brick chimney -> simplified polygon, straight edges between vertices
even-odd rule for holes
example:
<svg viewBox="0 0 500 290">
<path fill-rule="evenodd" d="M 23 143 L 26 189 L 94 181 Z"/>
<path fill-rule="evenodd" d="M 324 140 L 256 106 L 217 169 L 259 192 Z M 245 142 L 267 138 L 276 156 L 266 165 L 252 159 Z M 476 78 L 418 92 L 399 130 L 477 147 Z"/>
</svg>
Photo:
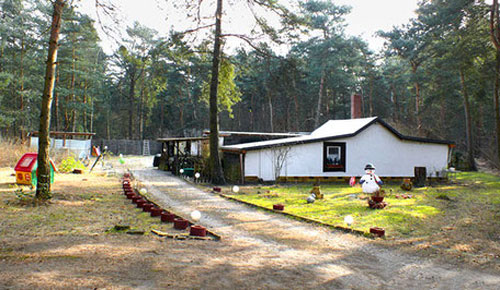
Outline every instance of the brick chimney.
<svg viewBox="0 0 500 290">
<path fill-rule="evenodd" d="M 362 98 L 360 94 L 355 94 L 351 95 L 351 119 L 362 118 Z"/>
</svg>

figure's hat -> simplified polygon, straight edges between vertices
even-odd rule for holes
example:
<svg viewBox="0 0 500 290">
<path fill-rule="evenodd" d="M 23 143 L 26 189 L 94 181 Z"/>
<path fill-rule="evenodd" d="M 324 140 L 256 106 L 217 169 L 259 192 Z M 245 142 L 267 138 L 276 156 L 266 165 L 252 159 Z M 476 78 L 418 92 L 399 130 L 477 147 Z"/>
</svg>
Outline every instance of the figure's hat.
<svg viewBox="0 0 500 290">
<path fill-rule="evenodd" d="M 375 166 L 374 168 L 373 164 L 369 163 L 367 164 L 366 165 L 364 170 L 375 170 Z"/>
</svg>

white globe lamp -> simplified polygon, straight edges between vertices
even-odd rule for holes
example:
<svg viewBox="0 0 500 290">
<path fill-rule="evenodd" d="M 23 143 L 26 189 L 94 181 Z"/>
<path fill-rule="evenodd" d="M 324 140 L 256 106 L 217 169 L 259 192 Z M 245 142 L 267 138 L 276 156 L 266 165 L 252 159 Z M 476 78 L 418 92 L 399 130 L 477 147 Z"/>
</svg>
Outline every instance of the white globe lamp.
<svg viewBox="0 0 500 290">
<path fill-rule="evenodd" d="M 199 221 L 201 217 L 201 213 L 197 210 L 193 210 L 195 211 L 192 211 L 190 215 L 192 220 L 195 221 Z"/>
</svg>

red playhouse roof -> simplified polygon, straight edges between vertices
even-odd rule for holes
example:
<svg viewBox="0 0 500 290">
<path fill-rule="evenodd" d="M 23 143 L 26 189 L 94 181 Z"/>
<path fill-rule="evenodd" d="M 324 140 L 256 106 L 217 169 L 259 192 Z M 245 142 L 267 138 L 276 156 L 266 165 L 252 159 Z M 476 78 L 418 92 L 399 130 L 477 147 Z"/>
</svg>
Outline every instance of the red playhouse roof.
<svg viewBox="0 0 500 290">
<path fill-rule="evenodd" d="M 37 158 L 38 154 L 36 153 L 27 153 L 22 156 L 18 162 L 15 167 L 15 171 L 28 172 L 32 172 L 33 168 L 37 163 Z M 50 163 L 54 170 L 56 172 L 56 168 L 51 159 Z"/>
</svg>

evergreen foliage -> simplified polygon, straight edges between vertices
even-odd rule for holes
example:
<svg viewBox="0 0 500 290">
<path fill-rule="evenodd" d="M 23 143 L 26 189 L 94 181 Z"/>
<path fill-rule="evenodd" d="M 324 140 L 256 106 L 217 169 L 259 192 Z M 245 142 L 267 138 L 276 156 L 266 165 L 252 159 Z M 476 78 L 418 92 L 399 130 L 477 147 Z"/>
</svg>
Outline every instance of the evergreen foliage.
<svg viewBox="0 0 500 290">
<path fill-rule="evenodd" d="M 331 0 L 301 1 L 294 13 L 279 5 L 279 1 L 260 1 L 284 17 L 279 24 L 272 24 L 261 17 L 256 17 L 258 23 L 252 35 L 241 36 L 246 42 L 263 35 L 278 43 L 286 43 L 291 47 L 285 55 L 279 54 L 273 45 L 262 43 L 223 53 L 218 89 L 220 124 L 221 130 L 282 132 L 310 131 L 329 119 L 350 118 L 350 96 L 354 93 L 362 93 L 364 116 L 380 116 L 405 134 L 455 141 L 464 167 L 473 168 L 470 157 L 483 157 L 498 166 L 496 125 L 498 120 L 492 101 L 497 93 L 493 89 L 498 81 L 497 69 L 499 57 L 490 36 L 490 10 L 499 8 L 486 5 L 483 0 L 437 1 L 421 1 L 416 18 L 399 27 L 378 34 L 387 40 L 383 51 L 373 52 L 363 40 L 345 35 L 343 29 L 349 7 L 335 5 Z M 194 135 L 209 127 L 209 110 L 207 100 L 211 70 L 213 36 L 208 35 L 203 42 L 192 42 L 185 34 L 173 32 L 168 37 L 159 37 L 157 32 L 137 23 L 129 27 L 119 49 L 111 55 L 106 55 L 101 48 L 94 21 L 71 6 L 65 6 L 63 14 L 51 126 L 51 130 L 97 133 L 97 138 L 136 139 Z M 50 2 L 30 0 L 1 0 L 0 6 L 0 132 L 3 137 L 25 138 L 27 132 L 38 130 L 51 9 Z M 235 36 L 228 33 L 222 36 L 227 39 Z"/>
</svg>

